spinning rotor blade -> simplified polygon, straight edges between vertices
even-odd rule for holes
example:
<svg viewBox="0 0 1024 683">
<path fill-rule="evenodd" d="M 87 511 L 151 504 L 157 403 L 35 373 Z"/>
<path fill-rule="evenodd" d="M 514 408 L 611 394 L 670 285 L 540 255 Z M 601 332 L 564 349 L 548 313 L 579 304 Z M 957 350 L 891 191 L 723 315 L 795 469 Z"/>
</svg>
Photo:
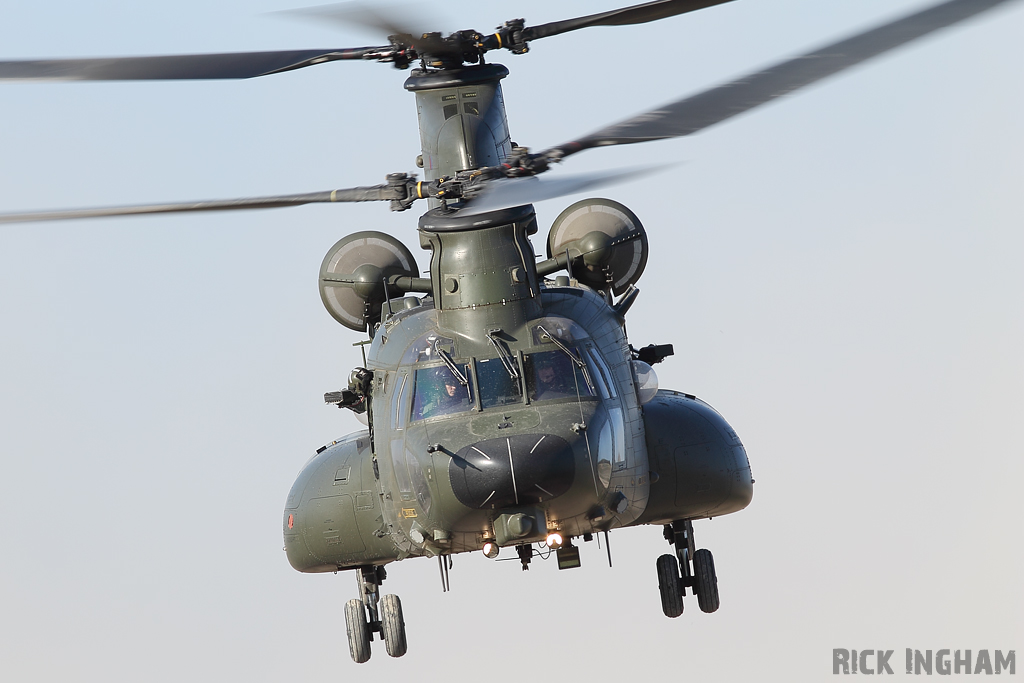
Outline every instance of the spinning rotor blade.
<svg viewBox="0 0 1024 683">
<path fill-rule="evenodd" d="M 592 26 L 616 26 L 645 23 L 725 3 L 732 0 L 657 0 L 655 1 L 607 12 L 529 27 L 523 29 L 523 38 L 526 42 Z"/>
<path fill-rule="evenodd" d="M 409 4 L 395 5 L 389 3 L 386 7 L 386 12 L 382 12 L 370 5 L 354 1 L 287 10 L 278 13 L 288 16 L 332 23 L 341 26 L 356 26 L 373 31 L 379 35 L 417 36 L 424 33 L 423 27 L 429 23 L 420 12 L 420 6 Z"/>
<path fill-rule="evenodd" d="M 396 195 L 404 191 L 404 185 L 400 191 L 390 185 L 380 185 L 301 194 L 222 200 L 82 209 L 5 214 L 0 214 L 0 224 L 26 222 L 169 213 L 261 209 L 297 206 L 315 203 L 383 201 L 403 198 Z"/>
<path fill-rule="evenodd" d="M 466 206 L 460 210 L 460 215 L 472 215 L 514 207 L 594 189 L 641 178 L 664 169 L 666 166 L 650 166 L 630 169 L 622 169 L 550 178 L 528 177 L 493 180 L 487 183 L 484 190 L 477 196 L 469 200 Z"/>
<path fill-rule="evenodd" d="M 0 61 L 0 80 L 180 80 L 243 79 L 273 74 L 331 61 L 363 59 L 369 55 L 392 49 L 388 47 L 364 47 L 335 50 L 305 50 L 108 58 Z"/>
<path fill-rule="evenodd" d="M 941 29 L 968 19 L 979 13 L 1015 0 L 951 0 L 904 18 L 695 95 L 665 105 L 603 129 L 579 139 L 542 152 L 540 156 L 558 159 L 592 147 L 643 142 L 684 136 L 697 132 L 856 65 L 868 59 Z"/>
<path fill-rule="evenodd" d="M 400 43 L 412 49 L 419 55 L 458 54 L 462 49 L 446 42 L 431 24 L 437 19 L 423 13 L 422 6 L 409 3 L 386 5 L 383 11 L 363 2 L 353 1 L 282 11 L 284 15 L 330 23 L 341 26 L 355 26 L 373 31 L 379 35 L 397 38 Z"/>
</svg>

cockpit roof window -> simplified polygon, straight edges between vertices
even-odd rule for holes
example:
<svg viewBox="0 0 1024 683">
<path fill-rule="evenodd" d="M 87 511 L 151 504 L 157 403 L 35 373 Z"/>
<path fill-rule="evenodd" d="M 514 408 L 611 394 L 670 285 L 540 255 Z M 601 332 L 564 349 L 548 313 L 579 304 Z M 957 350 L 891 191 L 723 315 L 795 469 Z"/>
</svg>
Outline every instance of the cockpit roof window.
<svg viewBox="0 0 1024 683">
<path fill-rule="evenodd" d="M 435 361 L 439 359 L 435 349 L 435 343 L 442 347 L 450 350 L 454 340 L 438 335 L 436 331 L 431 331 L 421 336 L 406 349 L 401 362 L 404 365 L 408 365 Z"/>
<path fill-rule="evenodd" d="M 534 345 L 538 345 L 550 343 L 546 336 L 551 335 L 566 344 L 572 344 L 590 337 L 585 329 L 573 321 L 567 318 L 551 316 L 539 319 L 531 324 Z"/>
</svg>

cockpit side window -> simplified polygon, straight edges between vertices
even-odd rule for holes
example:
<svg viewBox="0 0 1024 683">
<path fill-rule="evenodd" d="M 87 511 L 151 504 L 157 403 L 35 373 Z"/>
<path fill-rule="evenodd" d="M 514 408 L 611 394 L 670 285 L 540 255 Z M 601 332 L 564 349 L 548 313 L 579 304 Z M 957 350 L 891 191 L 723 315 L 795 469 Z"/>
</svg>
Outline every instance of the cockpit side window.
<svg viewBox="0 0 1024 683">
<path fill-rule="evenodd" d="M 588 345 L 587 352 L 590 368 L 596 369 L 596 373 L 592 372 L 601 394 L 604 399 L 615 398 L 616 396 L 614 378 L 604 360 L 596 349 Z"/>
<path fill-rule="evenodd" d="M 403 430 L 406 425 L 406 415 L 408 408 L 405 400 L 408 390 L 408 376 L 403 373 L 396 381 L 395 388 L 393 392 L 391 409 L 392 423 L 396 430 Z"/>
<path fill-rule="evenodd" d="M 499 357 L 490 359 L 478 360 L 476 366 L 477 377 L 481 400 L 481 407 L 484 409 L 518 403 L 522 403 L 522 390 L 518 378 L 513 378 Z M 514 357 L 511 362 L 515 363 Z"/>
<path fill-rule="evenodd" d="M 531 401 L 543 401 L 547 400 L 582 397 L 593 397 L 594 393 L 579 368 L 566 353 L 559 349 L 549 351 L 527 354 L 524 359 L 527 392 Z"/>
<path fill-rule="evenodd" d="M 468 411 L 474 407 L 472 383 L 464 386 L 451 370 L 446 365 L 416 369 L 413 395 L 412 421 L 450 414 Z M 468 365 L 460 364 L 458 366 L 464 377 L 469 377 Z"/>
</svg>

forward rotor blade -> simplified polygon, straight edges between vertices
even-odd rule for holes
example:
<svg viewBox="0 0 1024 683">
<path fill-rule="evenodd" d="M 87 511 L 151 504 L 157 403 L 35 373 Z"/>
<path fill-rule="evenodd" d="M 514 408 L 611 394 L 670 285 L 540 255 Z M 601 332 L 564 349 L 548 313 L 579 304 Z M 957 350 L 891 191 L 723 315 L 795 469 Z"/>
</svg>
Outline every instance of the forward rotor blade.
<svg viewBox="0 0 1024 683">
<path fill-rule="evenodd" d="M 331 61 L 360 59 L 391 47 L 363 47 L 363 48 L 230 53 L 108 58 L 0 61 L 0 80 L 94 80 L 98 81 L 243 79 L 273 74 Z"/>
<path fill-rule="evenodd" d="M 547 157 L 560 158 L 592 147 L 635 143 L 684 136 L 697 132 L 851 67 L 873 57 L 939 30 L 961 22 L 992 8 L 1016 0 L 952 0 L 893 22 L 689 97 L 668 104 L 541 153 Z"/>
<path fill-rule="evenodd" d="M 383 12 L 379 9 L 365 3 L 353 1 L 286 10 L 277 13 L 287 16 L 330 23 L 341 26 L 357 26 L 383 36 L 395 35 L 406 36 L 419 36 L 427 31 L 422 30 L 430 23 L 422 12 L 422 6 L 411 4 L 388 4 Z"/>
<path fill-rule="evenodd" d="M 465 208 L 460 209 L 460 215 L 472 215 L 514 207 L 638 179 L 664 169 L 666 166 L 650 166 L 637 168 L 606 171 L 558 177 L 527 177 L 495 180 L 488 183 L 482 193 L 469 201 Z"/>
<path fill-rule="evenodd" d="M 0 224 L 105 217 L 187 212 L 224 211 L 289 207 L 317 203 L 383 201 L 401 198 L 395 188 L 385 185 L 378 185 L 312 193 L 225 200 L 112 207 L 24 213 L 0 214 Z"/>
<path fill-rule="evenodd" d="M 657 0 L 655 1 L 607 12 L 529 27 L 523 29 L 523 38 L 526 42 L 592 26 L 616 26 L 645 23 L 725 3 L 732 0 Z"/>
</svg>

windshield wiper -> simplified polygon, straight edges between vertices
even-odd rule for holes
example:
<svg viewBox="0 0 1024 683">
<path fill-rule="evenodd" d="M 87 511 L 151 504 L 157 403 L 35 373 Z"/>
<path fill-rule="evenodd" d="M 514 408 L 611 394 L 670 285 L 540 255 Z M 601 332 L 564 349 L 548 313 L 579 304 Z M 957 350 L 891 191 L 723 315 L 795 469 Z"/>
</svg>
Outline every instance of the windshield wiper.
<svg viewBox="0 0 1024 683">
<path fill-rule="evenodd" d="M 580 358 L 568 347 L 556 338 L 542 326 L 538 325 L 537 329 L 539 329 L 542 333 L 541 341 L 547 340 L 553 343 L 570 358 L 575 365 L 580 368 L 584 377 L 586 383 L 593 394 L 595 391 L 595 387 L 589 374 L 588 369 L 584 361 Z"/>
<path fill-rule="evenodd" d="M 502 330 L 498 329 L 493 329 L 487 331 L 487 338 L 498 354 L 499 359 L 513 380 L 519 380 L 520 376 L 518 369 L 517 364 L 509 351 L 503 341 L 495 336 Z"/>
<path fill-rule="evenodd" d="M 468 387 L 468 380 L 453 361 L 447 352 L 440 348 L 439 343 L 439 339 L 435 339 L 434 345 L 434 349 L 438 356 L 443 360 L 446 365 L 463 387 Z"/>
</svg>

